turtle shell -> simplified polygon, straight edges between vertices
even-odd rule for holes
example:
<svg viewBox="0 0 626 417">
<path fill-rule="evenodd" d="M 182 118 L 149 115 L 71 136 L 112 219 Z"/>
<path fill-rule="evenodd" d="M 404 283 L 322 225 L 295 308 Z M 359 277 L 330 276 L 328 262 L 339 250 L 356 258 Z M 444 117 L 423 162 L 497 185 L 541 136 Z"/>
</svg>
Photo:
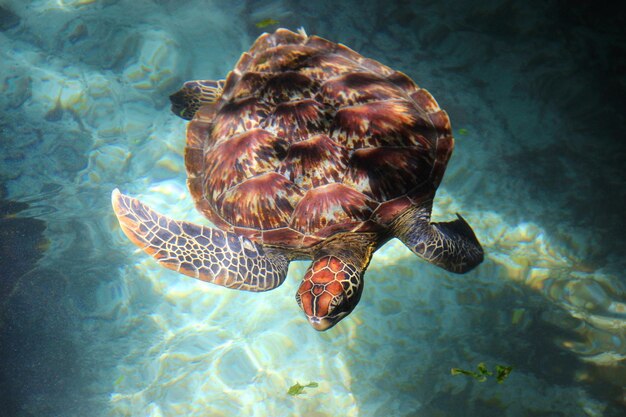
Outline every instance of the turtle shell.
<svg viewBox="0 0 626 417">
<path fill-rule="evenodd" d="M 441 180 L 454 145 L 449 118 L 429 93 L 415 84 L 409 77 L 374 60 L 366 58 L 345 46 L 314 36 L 279 29 L 274 33 L 261 35 L 227 76 L 221 97 L 215 103 L 201 107 L 188 126 L 185 156 L 189 188 L 199 210 L 219 228 L 247 236 L 260 243 L 304 249 L 340 232 L 381 231 L 400 213 L 413 204 L 420 204 L 432 198 Z"/>
</svg>

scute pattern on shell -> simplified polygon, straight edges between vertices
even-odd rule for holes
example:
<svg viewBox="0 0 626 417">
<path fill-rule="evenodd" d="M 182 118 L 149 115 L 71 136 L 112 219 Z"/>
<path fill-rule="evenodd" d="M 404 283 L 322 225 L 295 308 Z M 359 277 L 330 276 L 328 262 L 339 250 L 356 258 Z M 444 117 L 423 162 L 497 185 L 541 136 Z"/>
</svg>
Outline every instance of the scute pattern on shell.
<svg viewBox="0 0 626 417">
<path fill-rule="evenodd" d="M 313 245 L 336 233 L 352 231 L 375 231 L 386 226 L 401 212 L 410 206 L 432 198 L 441 180 L 454 145 L 448 116 L 427 91 L 418 87 L 409 77 L 346 47 L 321 38 L 280 29 L 273 33 L 261 35 L 248 51 L 244 53 L 226 79 L 220 99 L 214 104 L 202 106 L 188 126 L 186 156 L 189 188 L 198 208 L 219 227 L 245 236 L 260 243 L 293 248 Z"/>
</svg>

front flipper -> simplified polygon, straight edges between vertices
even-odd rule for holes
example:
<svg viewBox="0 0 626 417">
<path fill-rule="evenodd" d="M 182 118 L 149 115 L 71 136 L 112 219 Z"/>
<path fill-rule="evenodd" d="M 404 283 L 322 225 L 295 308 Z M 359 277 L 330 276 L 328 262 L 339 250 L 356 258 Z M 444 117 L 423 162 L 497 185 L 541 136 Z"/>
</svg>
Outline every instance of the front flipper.
<svg viewBox="0 0 626 417">
<path fill-rule="evenodd" d="M 430 262 L 451 272 L 460 273 L 468 272 L 482 262 L 484 257 L 484 252 L 472 229 L 466 221 L 457 213 L 457 220 L 450 222 L 430 223 L 427 216 L 416 214 L 416 210 L 406 216 L 397 223 L 395 229 L 396 236 L 406 244 L 417 255 Z"/>
<path fill-rule="evenodd" d="M 200 280 L 230 288 L 257 292 L 270 290 L 279 286 L 284 281 L 288 268 L 289 260 L 283 253 L 273 250 L 265 250 L 260 246 L 245 237 L 215 229 L 182 221 L 176 221 L 156 212 L 138 200 L 122 194 L 116 188 L 112 194 L 112 205 L 121 227 L 123 231 L 129 239 L 165 267 Z"/>
<path fill-rule="evenodd" d="M 225 82 L 224 80 L 215 81 L 213 80 L 197 80 L 184 83 L 182 88 L 170 96 L 170 100 L 172 104 L 171 109 L 173 113 L 182 118 L 187 120 L 191 120 L 199 108 L 204 105 L 215 103 L 221 96 Z"/>
</svg>

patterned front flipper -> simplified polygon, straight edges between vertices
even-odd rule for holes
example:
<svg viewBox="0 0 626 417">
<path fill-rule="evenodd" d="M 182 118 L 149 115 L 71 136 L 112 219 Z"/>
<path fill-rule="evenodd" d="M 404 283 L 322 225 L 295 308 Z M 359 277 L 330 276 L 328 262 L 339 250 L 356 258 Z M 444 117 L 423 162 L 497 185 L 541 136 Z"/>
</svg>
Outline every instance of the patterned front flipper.
<svg viewBox="0 0 626 417">
<path fill-rule="evenodd" d="M 242 236 L 203 226 L 181 221 L 176 221 L 156 212 L 138 200 L 122 194 L 116 188 L 112 194 L 112 205 L 121 227 L 123 231 L 130 240 L 155 259 L 164 267 L 204 281 L 230 288 L 251 291 L 265 291 L 278 287 L 284 280 L 287 273 L 289 260 L 284 254 L 274 250 L 264 250 L 261 246 Z"/>
</svg>

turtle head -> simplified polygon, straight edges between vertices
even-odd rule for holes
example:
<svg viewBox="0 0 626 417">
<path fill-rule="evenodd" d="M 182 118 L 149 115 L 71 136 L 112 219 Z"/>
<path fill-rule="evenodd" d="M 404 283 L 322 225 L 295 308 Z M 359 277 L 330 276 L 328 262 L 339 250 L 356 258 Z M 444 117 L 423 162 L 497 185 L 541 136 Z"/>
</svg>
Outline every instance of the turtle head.
<svg viewBox="0 0 626 417">
<path fill-rule="evenodd" d="M 332 327 L 345 317 L 350 314 L 357 304 L 361 296 L 363 285 L 363 271 L 335 256 L 324 256 L 315 260 L 307 271 L 296 295 L 296 300 L 304 312 L 312 326 L 319 331 L 323 331 Z"/>
</svg>

